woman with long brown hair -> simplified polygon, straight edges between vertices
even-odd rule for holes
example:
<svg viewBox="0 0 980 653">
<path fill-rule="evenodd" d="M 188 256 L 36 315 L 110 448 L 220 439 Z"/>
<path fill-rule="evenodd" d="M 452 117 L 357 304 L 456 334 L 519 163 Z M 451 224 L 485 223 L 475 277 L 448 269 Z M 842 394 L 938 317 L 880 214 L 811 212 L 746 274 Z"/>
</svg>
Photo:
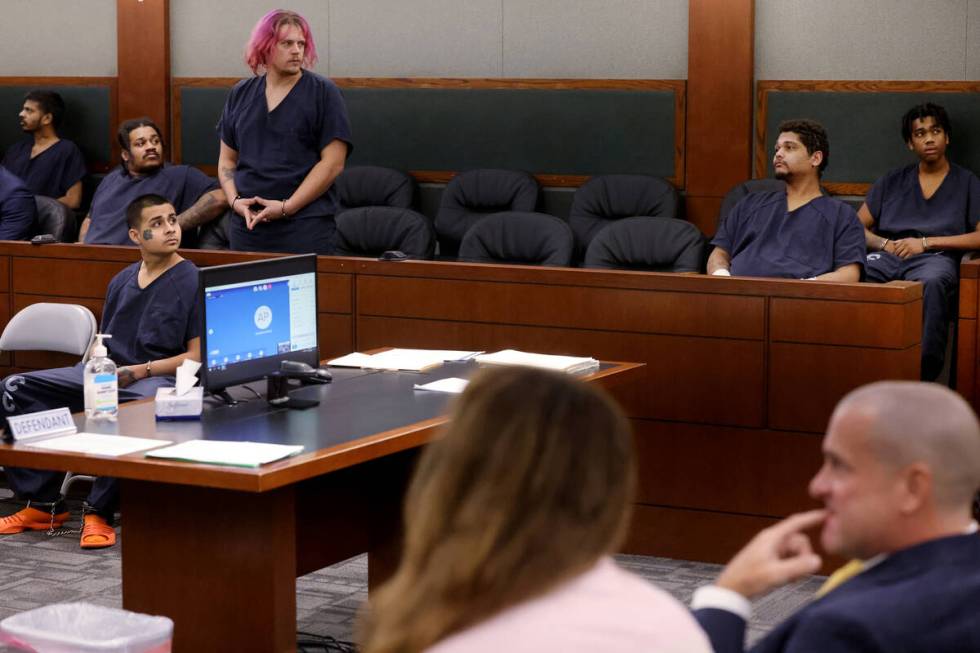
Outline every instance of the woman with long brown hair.
<svg viewBox="0 0 980 653">
<path fill-rule="evenodd" d="M 361 651 L 367 653 L 486 651 L 710 651 L 707 640 L 686 609 L 668 595 L 616 566 L 610 556 L 624 537 L 637 477 L 629 423 L 605 393 L 565 375 L 518 367 L 479 372 L 456 403 L 446 433 L 424 451 L 408 492 L 405 509 L 406 536 L 401 562 L 394 576 L 374 594 L 360 624 Z"/>
</svg>

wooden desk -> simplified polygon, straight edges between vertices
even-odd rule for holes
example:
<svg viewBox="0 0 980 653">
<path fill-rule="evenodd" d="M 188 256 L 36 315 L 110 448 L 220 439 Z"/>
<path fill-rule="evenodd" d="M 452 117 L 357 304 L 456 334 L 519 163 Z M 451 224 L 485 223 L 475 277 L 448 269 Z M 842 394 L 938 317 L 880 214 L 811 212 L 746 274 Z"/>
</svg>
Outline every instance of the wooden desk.
<svg viewBox="0 0 980 653">
<path fill-rule="evenodd" d="M 112 458 L 40 451 L 21 445 L 0 445 L 0 464 L 74 471 L 121 478 L 123 526 L 122 549 L 123 607 L 133 611 L 170 616 L 175 622 L 175 653 L 228 652 L 282 653 L 295 650 L 296 620 L 296 577 L 365 551 L 369 553 L 369 583 L 375 585 L 394 570 L 399 550 L 402 497 L 417 451 L 444 422 L 448 394 L 412 391 L 413 383 L 470 373 L 475 365 L 449 364 L 424 375 L 336 370 L 334 384 L 304 388 L 297 396 L 320 398 L 320 407 L 306 410 L 271 409 L 260 399 L 234 407 L 208 406 L 200 422 L 155 422 L 152 401 L 135 402 L 121 407 L 118 423 L 97 428 L 106 432 L 179 441 L 202 437 L 209 439 L 267 441 L 304 445 L 307 453 L 253 470 L 146 459 L 140 454 Z M 642 364 L 615 363 L 583 378 L 604 385 L 618 385 L 642 379 Z M 85 416 L 75 417 L 82 428 Z"/>
<path fill-rule="evenodd" d="M 975 411 L 980 411 L 980 347 L 980 330 L 978 330 L 978 305 L 980 305 L 980 257 L 968 252 L 961 263 L 958 299 L 957 326 L 957 340 L 955 353 L 956 379 L 956 389 L 973 407 Z"/>
<path fill-rule="evenodd" d="M 513 348 L 559 354 L 589 353 L 606 360 L 627 360 L 647 363 L 647 380 L 622 395 L 638 439 L 640 487 L 626 552 L 719 562 L 727 560 L 755 532 L 787 514 L 813 506 L 805 487 L 821 461 L 820 438 L 835 403 L 851 389 L 879 379 L 919 379 L 922 301 L 919 283 L 849 284 L 638 272 L 414 261 L 396 263 L 341 257 L 318 257 L 318 318 L 322 356 L 385 346 L 478 349 Z M 36 301 L 81 302 L 100 314 L 106 285 L 113 274 L 137 258 L 134 248 L 69 245 L 34 246 L 3 241 L 0 245 L 0 326 L 17 310 Z M 16 352 L 0 355 L 0 372 L 51 367 L 74 362 L 48 353 Z M 267 257 L 259 254 L 187 251 L 186 256 L 201 266 Z M 972 373 L 977 372 L 975 341 L 961 336 L 961 354 L 972 356 Z"/>
</svg>

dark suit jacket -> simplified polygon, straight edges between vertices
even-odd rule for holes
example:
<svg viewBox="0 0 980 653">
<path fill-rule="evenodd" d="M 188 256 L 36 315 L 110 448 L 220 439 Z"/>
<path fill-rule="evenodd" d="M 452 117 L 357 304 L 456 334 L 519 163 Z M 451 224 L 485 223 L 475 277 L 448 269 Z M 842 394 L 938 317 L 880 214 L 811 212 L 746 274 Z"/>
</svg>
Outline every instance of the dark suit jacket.
<svg viewBox="0 0 980 653">
<path fill-rule="evenodd" d="M 933 540 L 892 554 L 879 564 L 851 579 L 826 595 L 803 608 L 778 626 L 752 649 L 752 653 L 959 653 L 980 652 L 980 536 L 973 534 Z M 739 653 L 744 651 L 745 622 L 731 613 L 714 609 L 697 610 L 695 616 L 707 632 L 716 653 Z"/>
</svg>

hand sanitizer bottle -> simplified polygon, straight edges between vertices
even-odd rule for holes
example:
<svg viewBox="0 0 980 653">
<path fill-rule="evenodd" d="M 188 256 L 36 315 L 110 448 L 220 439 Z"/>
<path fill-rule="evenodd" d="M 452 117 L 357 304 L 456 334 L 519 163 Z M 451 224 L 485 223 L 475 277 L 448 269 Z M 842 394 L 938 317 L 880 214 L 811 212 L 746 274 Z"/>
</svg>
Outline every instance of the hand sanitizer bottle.
<svg viewBox="0 0 980 653">
<path fill-rule="evenodd" d="M 118 408 L 118 381 L 116 364 L 108 357 L 107 349 L 102 341 L 111 335 L 96 334 L 96 339 L 91 358 L 86 365 L 84 371 L 83 383 L 86 415 L 88 419 L 116 421 Z"/>
</svg>

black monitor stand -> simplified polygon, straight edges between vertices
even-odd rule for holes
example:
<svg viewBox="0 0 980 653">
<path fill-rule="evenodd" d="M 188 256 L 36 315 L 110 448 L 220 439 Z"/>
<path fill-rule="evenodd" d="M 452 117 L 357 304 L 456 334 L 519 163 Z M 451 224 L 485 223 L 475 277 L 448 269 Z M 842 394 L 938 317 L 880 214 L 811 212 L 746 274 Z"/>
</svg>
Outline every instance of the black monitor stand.
<svg viewBox="0 0 980 653">
<path fill-rule="evenodd" d="M 225 388 L 217 391 L 212 391 L 207 394 L 229 406 L 237 406 L 240 402 L 232 397 Z"/>
</svg>

